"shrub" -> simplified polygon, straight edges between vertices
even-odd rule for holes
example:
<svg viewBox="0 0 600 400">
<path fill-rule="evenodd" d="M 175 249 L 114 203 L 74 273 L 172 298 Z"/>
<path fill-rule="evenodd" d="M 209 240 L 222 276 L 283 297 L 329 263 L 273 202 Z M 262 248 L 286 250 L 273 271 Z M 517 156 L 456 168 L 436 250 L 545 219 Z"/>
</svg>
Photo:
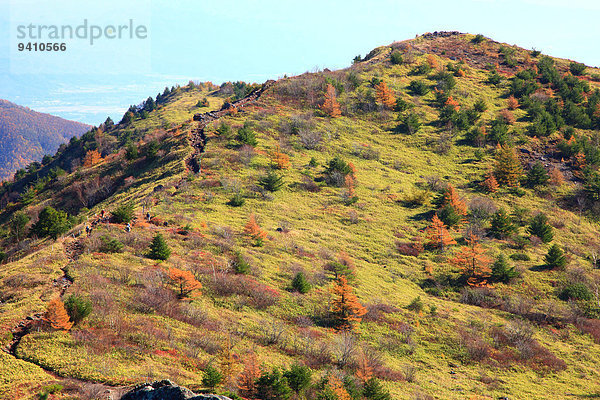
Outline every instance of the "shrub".
<svg viewBox="0 0 600 400">
<path fill-rule="evenodd" d="M 248 274 L 250 271 L 250 265 L 244 258 L 240 251 L 236 252 L 234 258 L 231 263 L 235 273 L 238 274 Z"/>
<path fill-rule="evenodd" d="M 533 235 L 539 237 L 544 243 L 548 243 L 552 241 L 553 237 L 552 226 L 548 224 L 548 220 L 545 214 L 540 213 L 533 217 L 528 228 L 528 232 Z"/>
<path fill-rule="evenodd" d="M 485 112 L 488 108 L 488 106 L 486 102 L 482 99 L 479 99 L 474 103 L 473 108 L 476 112 L 481 113 Z"/>
<path fill-rule="evenodd" d="M 563 288 L 559 295 L 559 298 L 566 301 L 573 299 L 576 300 L 582 300 L 586 301 L 591 300 L 593 296 L 589 289 L 585 284 L 581 283 L 574 283 Z"/>
<path fill-rule="evenodd" d="M 413 134 L 417 132 L 420 128 L 422 124 L 419 117 L 416 113 L 409 113 L 405 116 L 399 116 L 398 118 L 401 122 L 396 129 L 398 132 L 405 133 Z"/>
<path fill-rule="evenodd" d="M 430 89 L 428 85 L 424 82 L 424 81 L 416 79 L 418 80 L 412 80 L 408 87 L 409 91 L 416 95 L 422 96 L 428 93 Z"/>
<path fill-rule="evenodd" d="M 337 156 L 330 160 L 326 169 L 324 173 L 325 174 L 325 178 L 328 184 L 339 187 L 343 186 L 345 183 L 345 179 L 347 175 L 352 174 L 352 169 L 350 165 L 342 159 Z"/>
<path fill-rule="evenodd" d="M 239 207 L 243 206 L 245 202 L 244 198 L 240 192 L 238 192 L 233 195 L 226 204 L 233 207 Z"/>
<path fill-rule="evenodd" d="M 55 240 L 70 229 L 71 225 L 67 215 L 64 211 L 57 210 L 50 206 L 46 206 L 38 215 L 38 220 L 31 228 L 31 233 L 32 233 L 40 237 L 50 237 Z"/>
<path fill-rule="evenodd" d="M 259 179 L 259 185 L 268 191 L 273 192 L 278 191 L 284 185 L 283 178 L 273 171 L 269 171 L 267 174 Z"/>
<path fill-rule="evenodd" d="M 399 65 L 403 63 L 403 58 L 401 53 L 397 51 L 396 51 L 391 54 L 390 59 L 393 65 Z"/>
<path fill-rule="evenodd" d="M 424 305 L 419 295 L 417 297 L 413 299 L 409 305 L 408 304 L 407 309 L 418 313 L 422 311 L 424 309 Z"/>
<path fill-rule="evenodd" d="M 477 44 L 482 43 L 485 39 L 485 37 L 481 34 L 477 34 L 471 41 L 473 42 L 471 43 Z"/>
<path fill-rule="evenodd" d="M 459 214 L 454 207 L 450 204 L 446 204 L 441 208 L 437 212 L 438 218 L 448 227 L 452 227 L 460 223 L 463 219 L 462 215 Z"/>
<path fill-rule="evenodd" d="M 112 213 L 112 218 L 115 223 L 124 223 L 126 224 L 131 222 L 134 216 L 134 204 L 120 204 Z"/>
<path fill-rule="evenodd" d="M 550 248 L 548 252 L 545 257 L 546 266 L 550 268 L 561 268 L 565 266 L 567 261 L 563 251 L 557 244 L 553 244 Z"/>
<path fill-rule="evenodd" d="M 575 62 L 571 62 L 569 66 L 569 69 L 572 74 L 577 76 L 584 75 L 586 69 L 586 65 L 584 64 Z"/>
<path fill-rule="evenodd" d="M 500 254 L 495 261 L 492 266 L 492 272 L 491 279 L 496 282 L 508 283 L 511 280 L 519 275 L 514 266 L 510 266 L 506 258 L 503 254 Z"/>
<path fill-rule="evenodd" d="M 130 142 L 126 147 L 126 151 L 125 155 L 126 159 L 130 161 L 134 160 L 138 158 L 139 154 L 138 148 L 134 144 Z"/>
<path fill-rule="evenodd" d="M 93 307 L 91 301 L 84 298 L 78 295 L 70 295 L 63 304 L 70 318 L 74 324 L 77 324 L 91 313 Z"/>
<path fill-rule="evenodd" d="M 213 390 L 219 385 L 220 385 L 223 380 L 223 374 L 214 367 L 210 365 L 203 371 L 202 385 L 212 390 Z"/>
<path fill-rule="evenodd" d="M 123 251 L 124 245 L 118 239 L 110 237 L 106 235 L 100 237 L 101 244 L 98 250 L 103 253 L 119 253 Z"/>
<path fill-rule="evenodd" d="M 307 280 L 303 272 L 298 272 L 295 276 L 292 281 L 292 288 L 296 291 L 302 294 L 306 293 L 310 290 L 311 286 L 309 282 Z"/>
<path fill-rule="evenodd" d="M 160 260 L 164 261 L 168 259 L 171 255 L 171 251 L 163 236 L 160 233 L 155 235 L 150 246 L 150 250 L 148 254 L 148 257 L 155 260 Z"/>
<path fill-rule="evenodd" d="M 240 128 L 237 133 L 237 139 L 240 143 L 245 144 L 252 146 L 256 146 L 257 144 L 257 140 L 254 132 L 250 126 L 248 122 L 246 122 L 243 127 Z"/>
<path fill-rule="evenodd" d="M 530 261 L 531 259 L 529 255 L 525 253 L 515 253 L 510 256 L 510 257 L 512 260 L 519 261 Z"/>
<path fill-rule="evenodd" d="M 146 155 L 149 159 L 153 159 L 157 156 L 160 146 L 159 142 L 155 139 L 154 139 L 148 143 L 145 150 Z"/>
</svg>

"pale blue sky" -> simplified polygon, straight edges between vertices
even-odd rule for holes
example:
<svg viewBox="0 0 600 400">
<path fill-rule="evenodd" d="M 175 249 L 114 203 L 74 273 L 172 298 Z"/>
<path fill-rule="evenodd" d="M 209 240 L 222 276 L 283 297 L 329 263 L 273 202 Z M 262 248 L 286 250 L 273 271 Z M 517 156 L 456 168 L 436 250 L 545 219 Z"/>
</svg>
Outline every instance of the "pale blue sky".
<svg viewBox="0 0 600 400">
<path fill-rule="evenodd" d="M 230 80 L 259 82 L 287 74 L 298 74 L 316 67 L 333 69 L 347 67 L 354 55 L 367 53 L 372 48 L 434 30 L 456 30 L 472 33 L 481 33 L 494 39 L 528 48 L 534 47 L 553 56 L 575 59 L 590 65 L 600 65 L 600 49 L 597 42 L 600 32 L 600 5 L 594 1 L 519 0 L 394 1 L 390 0 L 346 1 L 307 0 L 290 2 L 280 0 L 252 1 L 153 0 L 147 2 L 151 12 L 151 46 L 150 73 L 122 73 L 110 75 L 79 74 L 11 75 L 9 71 L 9 7 L 7 0 L 0 0 L 0 97 L 42 111 L 94 124 L 101 122 L 108 115 L 118 120 L 129 104 L 137 103 L 168 85 L 183 84 L 192 79 L 218 83 Z M 120 9 L 118 1 L 103 0 L 118 16 Z M 54 0 L 53 6 L 60 7 L 69 2 Z M 69 17 L 69 7 L 65 6 L 63 13 Z"/>
</svg>

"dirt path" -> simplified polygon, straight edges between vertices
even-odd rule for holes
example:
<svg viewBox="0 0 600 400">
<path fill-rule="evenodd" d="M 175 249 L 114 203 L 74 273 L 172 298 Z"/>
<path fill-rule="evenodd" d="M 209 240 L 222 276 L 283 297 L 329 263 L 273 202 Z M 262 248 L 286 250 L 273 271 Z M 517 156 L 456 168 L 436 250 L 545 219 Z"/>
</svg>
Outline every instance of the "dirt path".
<svg viewBox="0 0 600 400">
<path fill-rule="evenodd" d="M 190 143 L 194 150 L 193 154 L 186 160 L 186 164 L 189 170 L 198 173 L 201 171 L 201 158 L 204 151 L 208 139 L 205 132 L 205 128 L 212 122 L 230 113 L 233 108 L 238 110 L 242 108 L 246 105 L 259 99 L 261 95 L 276 82 L 273 80 L 269 80 L 263 84 L 260 88 L 256 89 L 242 99 L 229 103 L 224 104 L 220 110 L 194 115 L 193 121 L 198 122 L 197 128 L 193 129 L 189 137 Z"/>
</svg>

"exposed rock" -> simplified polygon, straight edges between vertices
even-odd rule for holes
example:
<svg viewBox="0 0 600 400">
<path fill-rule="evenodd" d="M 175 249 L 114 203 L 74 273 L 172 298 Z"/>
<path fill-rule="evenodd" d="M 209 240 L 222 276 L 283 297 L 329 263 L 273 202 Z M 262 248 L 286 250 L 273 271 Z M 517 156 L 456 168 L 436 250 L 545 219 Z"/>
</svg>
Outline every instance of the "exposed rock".
<svg viewBox="0 0 600 400">
<path fill-rule="evenodd" d="M 223 396 L 211 394 L 196 394 L 187 388 L 179 386 L 168 380 L 163 380 L 142 384 L 137 386 L 120 398 L 123 400 L 231 400 L 230 398 Z"/>
</svg>

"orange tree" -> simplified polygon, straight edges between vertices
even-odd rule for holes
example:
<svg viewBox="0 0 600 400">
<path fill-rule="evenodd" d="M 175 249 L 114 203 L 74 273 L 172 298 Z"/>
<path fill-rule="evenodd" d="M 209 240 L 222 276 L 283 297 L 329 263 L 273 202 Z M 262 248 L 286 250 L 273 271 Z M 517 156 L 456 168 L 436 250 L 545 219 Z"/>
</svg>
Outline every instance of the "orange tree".
<svg viewBox="0 0 600 400">
<path fill-rule="evenodd" d="M 425 233 L 430 245 L 436 248 L 439 248 L 442 252 L 445 251 L 446 247 L 452 244 L 456 244 L 456 242 L 450 235 L 445 224 L 444 224 L 437 215 L 433 216 L 430 226 L 426 229 Z"/>
<path fill-rule="evenodd" d="M 330 84 L 327 84 L 325 95 L 325 99 L 324 103 L 320 106 L 321 110 L 331 117 L 337 117 L 341 116 L 340 106 L 337 100 L 334 86 Z"/>
<path fill-rule="evenodd" d="M 252 240 L 254 246 L 262 246 L 264 240 L 267 236 L 267 232 L 262 229 L 258 224 L 254 215 L 255 214 L 251 214 L 247 223 L 244 228 L 244 235 L 248 238 Z"/>
<path fill-rule="evenodd" d="M 514 187 L 519 186 L 521 178 L 523 174 L 523 169 L 519 159 L 515 150 L 513 147 L 505 146 L 500 146 L 497 150 L 495 168 L 494 174 L 499 184 Z"/>
<path fill-rule="evenodd" d="M 393 109 L 396 103 L 396 99 L 387 85 L 384 81 L 380 81 L 375 87 L 376 91 L 376 98 L 377 102 L 384 106 L 385 108 L 389 109 Z"/>
<path fill-rule="evenodd" d="M 63 330 L 69 330 L 73 325 L 65 308 L 63 303 L 60 298 L 54 298 L 48 305 L 46 313 L 44 318 L 54 329 Z"/>
<path fill-rule="evenodd" d="M 189 296 L 193 292 L 202 288 L 202 284 L 195 278 L 191 271 L 186 271 L 173 267 L 169 268 L 169 278 L 177 289 L 179 298 L 183 298 Z"/>
<path fill-rule="evenodd" d="M 339 275 L 332 290 L 334 297 L 331 307 L 331 314 L 335 323 L 337 330 L 353 330 L 357 324 L 361 322 L 363 315 L 367 313 L 365 307 L 361 305 L 352 287 L 348 284 L 347 279 L 344 275 Z"/>
<path fill-rule="evenodd" d="M 468 284 L 472 286 L 481 286 L 485 285 L 492 272 L 489 266 L 492 261 L 485 255 L 485 251 L 479 244 L 476 237 L 471 233 L 467 239 L 467 245 L 462 247 L 451 261 L 451 263 L 460 268 L 462 274 L 466 279 Z"/>
</svg>

